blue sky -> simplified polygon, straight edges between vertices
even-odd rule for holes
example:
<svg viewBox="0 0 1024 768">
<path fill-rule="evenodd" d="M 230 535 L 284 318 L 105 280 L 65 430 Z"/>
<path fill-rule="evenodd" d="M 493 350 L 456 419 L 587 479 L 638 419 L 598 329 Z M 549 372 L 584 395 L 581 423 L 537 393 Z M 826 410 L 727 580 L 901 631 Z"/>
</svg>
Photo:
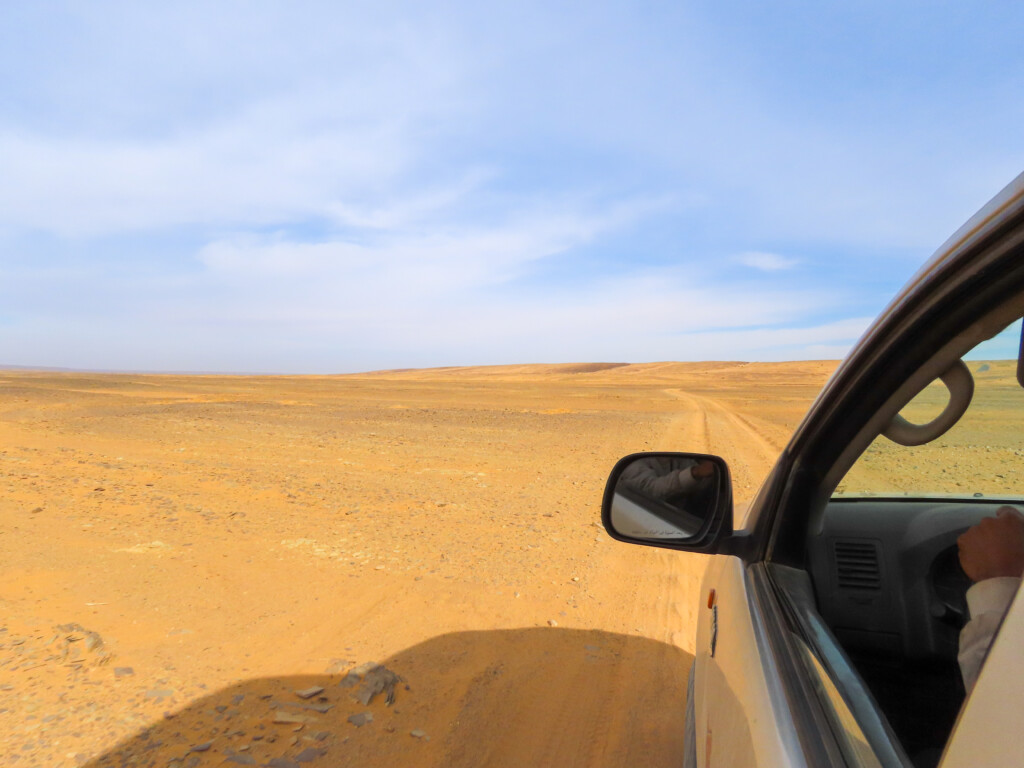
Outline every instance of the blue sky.
<svg viewBox="0 0 1024 768">
<path fill-rule="evenodd" d="M 842 356 L 891 296 L 965 219 L 1023 170 L 1024 5 L 926 2 L 577 2 L 507 3 L 6 3 L 0 14 L 0 364 L 134 370 L 324 373 L 386 368 L 538 362 L 836 358 Z"/>
</svg>

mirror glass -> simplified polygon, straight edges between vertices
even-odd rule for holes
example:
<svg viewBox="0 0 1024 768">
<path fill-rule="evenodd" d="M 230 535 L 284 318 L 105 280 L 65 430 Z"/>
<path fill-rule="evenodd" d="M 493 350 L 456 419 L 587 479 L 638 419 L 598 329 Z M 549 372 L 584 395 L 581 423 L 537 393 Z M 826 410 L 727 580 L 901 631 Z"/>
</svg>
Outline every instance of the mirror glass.
<svg viewBox="0 0 1024 768">
<path fill-rule="evenodd" d="M 609 521 L 617 534 L 640 540 L 690 539 L 699 535 L 716 508 L 721 484 L 721 471 L 713 456 L 673 453 L 648 453 L 631 457 L 620 469 L 610 501 Z"/>
</svg>

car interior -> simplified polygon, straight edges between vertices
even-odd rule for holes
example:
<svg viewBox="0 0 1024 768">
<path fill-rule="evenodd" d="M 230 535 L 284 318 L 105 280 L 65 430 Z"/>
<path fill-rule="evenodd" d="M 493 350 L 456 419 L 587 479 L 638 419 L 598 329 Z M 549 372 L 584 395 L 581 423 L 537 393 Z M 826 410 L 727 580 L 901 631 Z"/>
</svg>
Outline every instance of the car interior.
<svg viewBox="0 0 1024 768">
<path fill-rule="evenodd" d="M 881 727 L 900 744 L 905 756 L 915 766 L 936 766 L 966 696 L 957 661 L 959 631 L 968 620 L 966 592 L 971 583 L 958 560 L 957 537 L 1007 503 L 1024 509 L 1024 470 L 1019 417 L 1024 411 L 1024 364 L 1019 301 L 994 311 L 949 342 L 888 400 L 887 405 L 865 426 L 829 473 L 812 515 L 807 540 L 807 590 L 817 609 L 813 620 L 823 622 L 857 677 L 884 718 Z"/>
</svg>

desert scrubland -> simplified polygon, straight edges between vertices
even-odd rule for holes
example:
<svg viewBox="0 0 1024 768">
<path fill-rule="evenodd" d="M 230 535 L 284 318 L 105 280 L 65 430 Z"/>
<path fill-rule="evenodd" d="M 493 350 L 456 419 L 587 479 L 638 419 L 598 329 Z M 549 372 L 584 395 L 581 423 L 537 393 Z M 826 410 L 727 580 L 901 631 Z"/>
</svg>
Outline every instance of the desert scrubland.
<svg viewBox="0 0 1024 768">
<path fill-rule="evenodd" d="M 729 460 L 739 502 L 750 498 L 835 363 L 774 364 L 670 364 L 469 368 L 336 377 L 147 376 L 0 372 L 0 766 L 181 766 L 220 765 L 601 766 L 678 764 L 702 558 L 615 543 L 599 527 L 599 503 L 607 473 L 618 457 L 641 449 L 718 452 Z M 365 672 L 370 661 L 393 673 Z"/>
</svg>

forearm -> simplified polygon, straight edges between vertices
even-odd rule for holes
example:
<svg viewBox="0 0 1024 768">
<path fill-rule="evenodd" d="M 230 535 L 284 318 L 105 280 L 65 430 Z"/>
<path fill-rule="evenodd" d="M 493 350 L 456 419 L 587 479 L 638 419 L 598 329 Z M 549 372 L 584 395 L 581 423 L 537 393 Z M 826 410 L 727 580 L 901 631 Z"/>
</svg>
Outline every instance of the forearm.
<svg viewBox="0 0 1024 768">
<path fill-rule="evenodd" d="M 1019 586 L 1021 579 L 1012 577 L 1000 577 L 980 581 L 968 590 L 967 598 L 971 621 L 961 630 L 960 637 L 958 659 L 966 691 L 970 691 L 976 681 L 989 647 Z"/>
<path fill-rule="evenodd" d="M 666 498 L 675 494 L 690 492 L 697 487 L 698 482 L 693 476 L 692 471 L 690 467 L 675 471 L 659 476 L 652 473 L 638 478 L 636 484 L 647 495 L 657 498 Z"/>
</svg>

